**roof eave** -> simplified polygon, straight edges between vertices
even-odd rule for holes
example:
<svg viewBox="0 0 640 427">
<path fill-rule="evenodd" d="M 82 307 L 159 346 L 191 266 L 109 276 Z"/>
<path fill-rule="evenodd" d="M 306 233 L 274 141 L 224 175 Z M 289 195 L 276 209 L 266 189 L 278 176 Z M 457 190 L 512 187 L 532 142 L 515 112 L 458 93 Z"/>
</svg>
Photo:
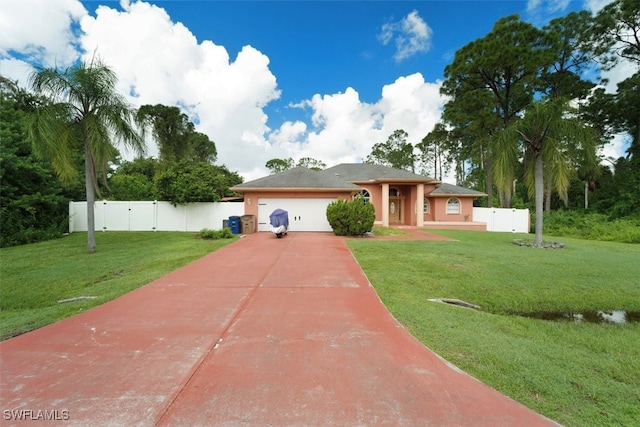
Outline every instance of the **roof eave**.
<svg viewBox="0 0 640 427">
<path fill-rule="evenodd" d="M 235 192 L 241 193 L 252 192 L 341 192 L 350 193 L 360 191 L 360 188 L 329 188 L 307 187 L 232 187 L 231 190 Z"/>
</svg>

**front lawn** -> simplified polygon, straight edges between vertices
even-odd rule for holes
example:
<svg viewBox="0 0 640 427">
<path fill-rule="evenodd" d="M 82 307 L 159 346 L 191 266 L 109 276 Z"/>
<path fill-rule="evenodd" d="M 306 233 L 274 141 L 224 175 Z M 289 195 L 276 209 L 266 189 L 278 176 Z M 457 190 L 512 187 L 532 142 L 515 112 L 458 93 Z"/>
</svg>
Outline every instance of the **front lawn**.
<svg viewBox="0 0 640 427">
<path fill-rule="evenodd" d="M 640 424 L 640 323 L 600 324 L 539 320 L 511 314 L 546 312 L 578 313 L 602 310 L 621 310 L 640 313 L 640 245 L 579 240 L 567 238 L 548 238 L 566 243 L 566 249 L 545 249 L 515 246 L 510 241 L 529 236 L 512 234 L 454 231 L 437 231 L 458 241 L 413 241 L 347 240 L 348 244 L 381 298 L 391 312 L 411 333 L 428 347 L 477 378 L 533 409 L 567 426 L 630 426 Z M 429 301 L 434 298 L 455 298 L 482 306 L 480 311 Z"/>
<path fill-rule="evenodd" d="M 39 243 L 0 249 L 0 340 L 52 323 L 108 301 L 146 284 L 233 241 L 229 239 L 205 240 L 196 238 L 196 233 L 162 232 L 109 232 L 96 234 L 97 250 L 96 254 L 88 254 L 86 248 L 86 233 L 74 233 L 62 238 Z M 59 304 L 57 301 L 85 296 L 96 298 Z"/>
</svg>

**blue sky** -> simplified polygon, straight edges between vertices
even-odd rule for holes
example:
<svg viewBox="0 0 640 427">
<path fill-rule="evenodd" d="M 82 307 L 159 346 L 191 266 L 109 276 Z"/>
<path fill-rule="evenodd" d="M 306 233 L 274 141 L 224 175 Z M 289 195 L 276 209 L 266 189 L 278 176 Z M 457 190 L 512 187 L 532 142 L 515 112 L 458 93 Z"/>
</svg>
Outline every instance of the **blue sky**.
<svg viewBox="0 0 640 427">
<path fill-rule="evenodd" d="M 374 143 L 383 142 L 398 128 L 409 132 L 409 142 L 417 143 L 438 123 L 445 99 L 438 93 L 445 68 L 460 47 L 488 33 L 499 18 L 515 13 L 538 27 L 552 19 L 578 9 L 597 10 L 610 0 L 537 0 L 345 1 L 159 1 L 1 0 L 0 73 L 24 84 L 33 64 L 65 66 L 97 54 L 119 75 L 119 88 L 134 106 L 159 103 L 180 106 L 217 145 L 220 162 L 250 180 L 268 173 L 264 165 L 271 158 L 315 157 L 330 166 L 343 162 L 359 162 L 369 154 Z M 612 85 L 631 73 L 623 67 L 611 72 Z M 623 149 L 619 140 L 608 148 L 613 156 Z M 148 155 L 157 155 L 157 148 L 150 140 Z"/>
</svg>

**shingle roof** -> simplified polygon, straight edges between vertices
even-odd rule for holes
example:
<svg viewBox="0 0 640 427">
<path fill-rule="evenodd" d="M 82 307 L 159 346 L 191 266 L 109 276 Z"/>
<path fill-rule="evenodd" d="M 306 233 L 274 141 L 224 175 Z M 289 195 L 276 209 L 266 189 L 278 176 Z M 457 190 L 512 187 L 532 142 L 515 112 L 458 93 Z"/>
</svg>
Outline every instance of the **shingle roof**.
<svg viewBox="0 0 640 427">
<path fill-rule="evenodd" d="M 429 182 L 436 181 L 435 179 L 417 174 L 407 171 L 380 165 L 355 163 L 344 163 L 324 170 L 323 172 L 329 174 L 333 174 L 347 181 L 352 182 L 381 181 L 393 180 L 400 181 Z"/>
<path fill-rule="evenodd" d="M 349 163 L 351 164 L 341 164 L 321 171 L 317 171 L 303 167 L 298 167 L 234 186 L 232 190 L 241 193 L 248 190 L 285 190 L 290 189 L 297 190 L 301 189 L 319 191 L 325 190 L 344 191 L 358 191 L 362 188 L 353 183 L 377 182 L 386 181 L 424 183 L 439 183 L 435 179 L 419 175 L 406 171 L 379 165 Z M 452 195 L 465 196 L 487 196 L 484 193 L 454 185 L 442 183 L 428 195 L 439 196 L 448 196 Z"/>
<path fill-rule="evenodd" d="M 443 196 L 448 195 L 465 195 L 482 196 L 486 196 L 486 194 L 478 191 L 446 183 L 441 183 L 438 187 L 429 193 L 429 195 L 439 195 Z"/>
<path fill-rule="evenodd" d="M 297 167 L 285 171 L 247 182 L 234 186 L 232 190 L 262 189 L 273 188 L 284 189 L 282 188 L 311 189 L 323 189 L 346 190 L 355 191 L 361 188 L 334 174 L 328 174 L 323 171 L 317 171 L 303 167 Z"/>
</svg>

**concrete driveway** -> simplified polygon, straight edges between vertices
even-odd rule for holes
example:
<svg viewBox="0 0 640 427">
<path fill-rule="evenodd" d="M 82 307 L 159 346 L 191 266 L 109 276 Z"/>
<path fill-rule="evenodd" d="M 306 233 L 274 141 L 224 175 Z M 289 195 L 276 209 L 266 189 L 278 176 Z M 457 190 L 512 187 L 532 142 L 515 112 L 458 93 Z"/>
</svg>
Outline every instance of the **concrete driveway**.
<svg viewBox="0 0 640 427">
<path fill-rule="evenodd" d="M 15 418 L 58 418 L 58 425 L 95 426 L 421 426 L 550 426 L 558 424 L 528 409 L 451 366 L 408 334 L 383 306 L 342 238 L 326 233 L 292 233 L 279 240 L 269 233 L 253 234 L 122 297 L 71 318 L 0 343 L 2 425 L 25 425 Z"/>
</svg>

